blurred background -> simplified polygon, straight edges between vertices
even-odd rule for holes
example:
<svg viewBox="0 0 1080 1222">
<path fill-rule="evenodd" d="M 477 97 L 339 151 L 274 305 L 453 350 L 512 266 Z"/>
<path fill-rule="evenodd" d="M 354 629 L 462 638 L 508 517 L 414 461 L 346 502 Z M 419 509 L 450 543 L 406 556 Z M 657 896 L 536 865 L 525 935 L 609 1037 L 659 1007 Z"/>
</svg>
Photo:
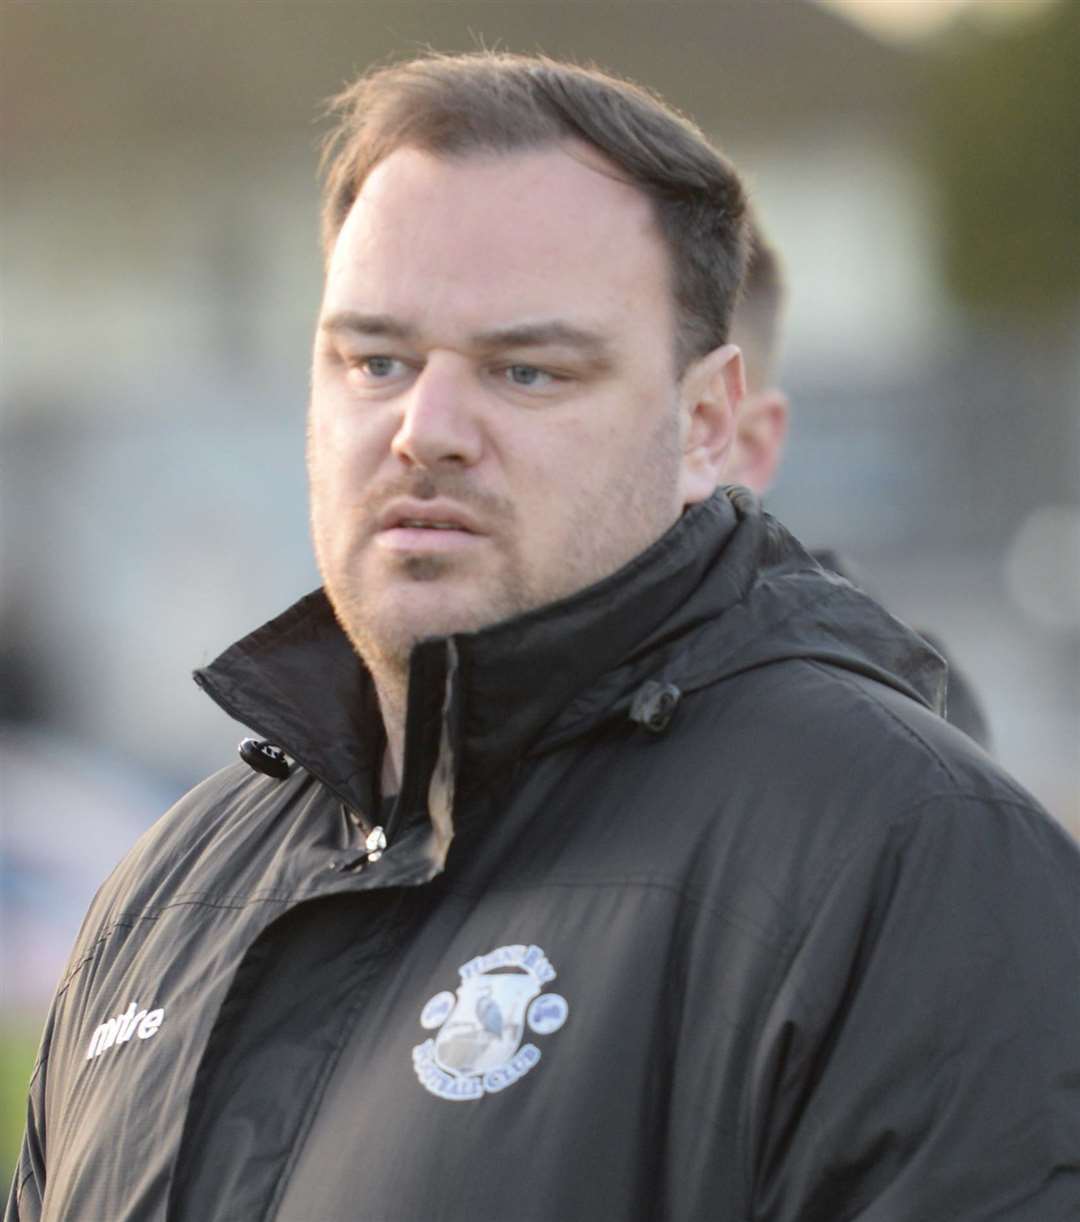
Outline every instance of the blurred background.
<svg viewBox="0 0 1080 1222">
<path fill-rule="evenodd" d="M 2 415 L 0 419 L 0 793 L 3 839 L 0 860 L 0 1174 L 7 1178 L 22 1127 L 22 1098 L 43 1013 L 91 893 L 132 840 L 189 785 L 231 760 L 241 732 L 192 685 L 188 672 L 318 583 L 307 540 L 303 445 L 308 347 L 320 289 L 316 173 L 321 103 L 370 62 L 421 50 L 496 47 L 592 60 L 653 87 L 700 122 L 746 173 L 766 227 L 786 260 L 790 291 L 783 379 L 794 404 L 788 459 L 768 506 L 811 546 L 837 548 L 895 613 L 941 637 L 983 697 L 997 756 L 1074 835 L 1080 833 L 1080 81 L 1079 0 L 746 0 L 535 3 L 5 2 L 0 8 Z"/>
</svg>

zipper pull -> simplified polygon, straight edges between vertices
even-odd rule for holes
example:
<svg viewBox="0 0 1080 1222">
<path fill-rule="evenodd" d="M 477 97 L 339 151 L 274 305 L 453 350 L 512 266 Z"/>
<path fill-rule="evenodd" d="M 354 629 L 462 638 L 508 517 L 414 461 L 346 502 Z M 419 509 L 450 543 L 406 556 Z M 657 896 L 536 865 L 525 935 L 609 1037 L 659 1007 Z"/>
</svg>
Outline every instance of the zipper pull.
<svg viewBox="0 0 1080 1222">
<path fill-rule="evenodd" d="M 383 826 L 375 826 L 365 839 L 365 847 L 367 851 L 366 861 L 372 863 L 377 862 L 387 847 L 387 840 Z"/>
</svg>

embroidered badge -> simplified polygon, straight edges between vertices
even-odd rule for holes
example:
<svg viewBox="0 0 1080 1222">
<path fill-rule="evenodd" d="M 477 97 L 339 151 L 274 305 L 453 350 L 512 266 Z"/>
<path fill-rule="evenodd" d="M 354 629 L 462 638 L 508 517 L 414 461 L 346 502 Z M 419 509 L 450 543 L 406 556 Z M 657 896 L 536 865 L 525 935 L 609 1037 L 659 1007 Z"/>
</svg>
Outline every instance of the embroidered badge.
<svg viewBox="0 0 1080 1222">
<path fill-rule="evenodd" d="M 532 1042 L 521 1043 L 526 1030 L 545 1036 L 558 1031 L 566 1021 L 569 1003 L 559 994 L 541 992 L 543 986 L 557 975 L 543 951 L 538 946 L 506 945 L 469 961 L 458 970 L 462 981 L 455 994 L 447 990 L 434 995 L 421 1010 L 420 1024 L 436 1034 L 413 1049 L 413 1064 L 420 1083 L 431 1093 L 451 1101 L 471 1100 L 505 1089 L 528 1073 L 541 1059 L 540 1049 Z"/>
</svg>

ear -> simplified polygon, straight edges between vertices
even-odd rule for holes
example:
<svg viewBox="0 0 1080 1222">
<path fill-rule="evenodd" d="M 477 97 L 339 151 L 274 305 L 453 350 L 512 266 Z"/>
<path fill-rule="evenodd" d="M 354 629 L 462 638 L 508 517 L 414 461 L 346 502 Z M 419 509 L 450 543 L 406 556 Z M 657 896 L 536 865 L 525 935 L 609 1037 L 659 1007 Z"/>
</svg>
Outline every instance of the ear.
<svg viewBox="0 0 1080 1222">
<path fill-rule="evenodd" d="M 721 483 L 725 466 L 735 436 L 735 413 L 745 389 L 742 355 L 736 346 L 729 344 L 713 350 L 690 366 L 680 382 L 680 400 L 684 431 L 681 477 L 681 498 L 684 507 L 707 499 Z"/>
<path fill-rule="evenodd" d="M 789 403 L 787 396 L 776 387 L 745 395 L 736 413 L 734 442 L 730 450 L 723 473 L 723 482 L 745 485 L 760 496 L 771 486 L 781 459 L 788 429 Z"/>
</svg>

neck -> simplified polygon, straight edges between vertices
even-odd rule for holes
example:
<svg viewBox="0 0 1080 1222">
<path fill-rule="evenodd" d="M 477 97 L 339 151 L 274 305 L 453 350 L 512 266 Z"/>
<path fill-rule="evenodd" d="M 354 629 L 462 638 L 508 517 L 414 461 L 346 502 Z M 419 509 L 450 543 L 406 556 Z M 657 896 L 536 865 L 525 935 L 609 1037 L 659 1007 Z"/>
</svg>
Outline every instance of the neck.
<svg viewBox="0 0 1080 1222">
<path fill-rule="evenodd" d="M 388 797 L 398 792 L 402 772 L 408 684 L 407 673 L 373 674 L 386 736 L 386 745 L 383 756 L 380 782 L 382 797 Z"/>
</svg>

